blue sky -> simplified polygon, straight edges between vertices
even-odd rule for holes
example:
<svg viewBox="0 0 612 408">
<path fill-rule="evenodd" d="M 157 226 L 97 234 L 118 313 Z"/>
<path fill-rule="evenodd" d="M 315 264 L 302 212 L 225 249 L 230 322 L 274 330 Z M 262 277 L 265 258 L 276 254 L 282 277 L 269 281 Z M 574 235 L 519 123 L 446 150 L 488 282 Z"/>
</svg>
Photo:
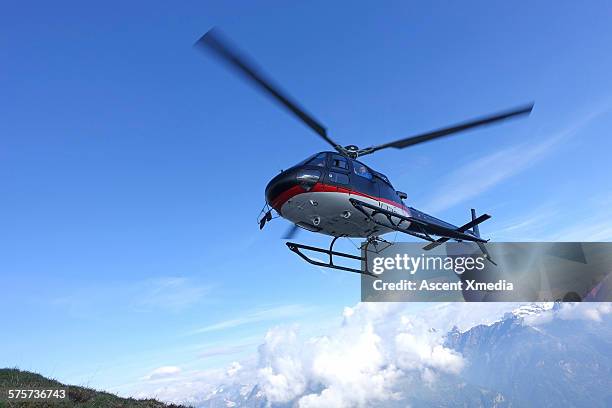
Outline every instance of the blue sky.
<svg viewBox="0 0 612 408">
<path fill-rule="evenodd" d="M 194 41 L 212 26 L 218 26 L 327 127 L 332 138 L 364 147 L 532 101 L 537 102 L 531 118 L 400 151 L 384 151 L 364 160 L 390 177 L 396 188 L 408 192 L 409 204 L 455 223 L 467 220 L 471 206 L 494 215 L 480 230 L 496 240 L 612 240 L 610 180 L 612 57 L 609 51 L 611 5 L 607 2 L 528 2 L 507 4 L 484 2 L 389 2 L 375 9 L 371 3 L 201 2 L 88 3 L 76 2 L 6 4 L 0 17 L 0 197 L 0 323 L 5 334 L 0 341 L 0 366 L 19 366 L 67 381 L 123 391 L 159 366 L 221 367 L 252 352 L 269 326 L 299 323 L 305 332 L 316 332 L 337 320 L 343 308 L 359 301 L 359 279 L 355 275 L 314 269 L 289 252 L 280 238 L 288 224 L 278 219 L 260 232 L 255 221 L 263 202 L 263 187 L 277 172 L 326 147 L 313 133 L 213 60 L 191 49 Z M 328 239 L 303 232 L 299 240 L 324 246 Z"/>
</svg>

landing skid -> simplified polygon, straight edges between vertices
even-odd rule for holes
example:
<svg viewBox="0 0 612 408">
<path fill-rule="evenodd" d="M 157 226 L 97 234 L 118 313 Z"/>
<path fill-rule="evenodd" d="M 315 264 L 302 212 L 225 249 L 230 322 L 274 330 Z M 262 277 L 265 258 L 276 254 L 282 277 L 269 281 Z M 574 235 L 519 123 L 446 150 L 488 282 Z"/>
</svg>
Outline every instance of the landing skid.
<svg viewBox="0 0 612 408">
<path fill-rule="evenodd" d="M 369 252 L 368 247 L 371 243 L 377 249 L 373 252 L 381 251 L 377 247 L 380 241 L 387 244 L 383 249 L 393 244 L 377 237 L 370 237 L 363 245 L 365 245 L 365 257 L 350 254 L 336 251 L 333 250 L 334 243 L 343 236 L 336 236 L 331 242 L 329 249 L 316 247 L 307 245 L 290 242 L 285 243 L 291 251 L 295 253 L 307 262 L 317 266 L 357 273 L 377 278 L 378 276 L 368 271 L 367 253 Z M 334 257 L 361 261 L 362 269 L 358 269 L 340 265 L 334 264 Z M 324 262 L 320 260 L 314 259 L 305 254 L 303 250 L 326 254 L 329 258 L 329 262 Z"/>
</svg>

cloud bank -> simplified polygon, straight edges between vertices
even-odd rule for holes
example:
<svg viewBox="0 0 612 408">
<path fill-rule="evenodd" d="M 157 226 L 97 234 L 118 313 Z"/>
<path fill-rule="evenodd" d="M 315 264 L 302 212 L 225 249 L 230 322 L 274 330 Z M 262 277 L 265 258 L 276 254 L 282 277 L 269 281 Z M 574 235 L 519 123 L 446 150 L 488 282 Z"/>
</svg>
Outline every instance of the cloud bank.
<svg viewBox="0 0 612 408">
<path fill-rule="evenodd" d="M 345 308 L 338 326 L 325 335 L 314 337 L 304 337 L 297 326 L 270 328 L 252 359 L 232 364 L 227 370 L 181 370 L 172 375 L 158 376 L 139 386 L 142 391 L 138 396 L 155 396 L 166 401 L 190 403 L 196 405 L 232 388 L 242 390 L 244 397 L 255 388 L 261 397 L 274 404 L 288 404 L 301 407 L 362 406 L 401 398 L 404 391 L 398 385 L 407 375 L 427 384 L 434 384 L 439 375 L 459 375 L 466 364 L 461 355 L 443 345 L 445 335 L 454 325 L 465 330 L 479 323 L 492 323 L 518 304 L 437 304 L 417 312 L 413 304 L 393 303 L 360 303 L 353 307 Z"/>
<path fill-rule="evenodd" d="M 480 324 L 488 325 L 499 321 L 509 312 L 524 319 L 523 324 L 540 327 L 555 319 L 568 320 L 577 319 L 600 322 L 606 314 L 612 313 L 612 306 L 608 303 L 591 303 L 565 304 L 552 308 L 552 303 L 535 305 L 499 302 L 486 304 L 478 303 L 455 303 L 435 304 L 417 311 L 414 305 L 402 303 L 360 303 L 344 310 L 340 324 L 327 335 L 312 337 L 302 337 L 297 326 L 270 328 L 253 358 L 231 364 L 226 370 L 188 371 L 175 367 L 162 367 L 149 374 L 149 380 L 142 384 L 140 397 L 154 396 L 166 401 L 199 405 L 214 400 L 213 406 L 220 401 L 232 405 L 232 401 L 256 399 L 265 404 L 306 408 L 375 406 L 399 403 L 412 391 L 406 384 L 435 389 L 437 381 L 463 375 L 468 363 L 460 353 L 444 345 L 447 333 L 454 327 L 463 332 Z"/>
<path fill-rule="evenodd" d="M 601 322 L 603 317 L 608 314 L 612 313 L 612 305 L 608 302 L 594 302 L 590 303 L 564 303 L 560 308 L 552 309 L 540 314 L 525 317 L 524 322 L 532 326 L 538 326 L 546 324 L 557 318 L 564 320 L 583 320 L 597 322 Z"/>
</svg>

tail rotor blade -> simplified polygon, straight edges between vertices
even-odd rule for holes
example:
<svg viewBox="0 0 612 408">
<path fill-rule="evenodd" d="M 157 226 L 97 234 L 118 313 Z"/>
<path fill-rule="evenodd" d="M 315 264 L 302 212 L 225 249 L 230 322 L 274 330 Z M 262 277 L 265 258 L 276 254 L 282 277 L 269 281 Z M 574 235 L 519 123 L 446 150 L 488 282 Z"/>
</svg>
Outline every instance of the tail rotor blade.
<svg viewBox="0 0 612 408">
<path fill-rule="evenodd" d="M 294 237 L 298 232 L 300 228 L 297 224 L 294 224 L 290 226 L 285 233 L 282 238 L 286 240 L 294 238 Z"/>
</svg>

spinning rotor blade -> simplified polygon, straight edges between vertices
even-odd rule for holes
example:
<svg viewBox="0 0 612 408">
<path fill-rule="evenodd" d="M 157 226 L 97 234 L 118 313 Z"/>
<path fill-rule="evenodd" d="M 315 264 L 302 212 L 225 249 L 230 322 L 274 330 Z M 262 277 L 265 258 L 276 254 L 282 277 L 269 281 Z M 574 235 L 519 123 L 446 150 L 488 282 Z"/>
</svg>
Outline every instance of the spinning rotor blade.
<svg viewBox="0 0 612 408">
<path fill-rule="evenodd" d="M 515 117 L 529 114 L 533 108 L 533 103 L 514 109 L 464 122 L 448 127 L 406 138 L 380 145 L 359 150 L 357 155 L 361 156 L 372 153 L 379 150 L 391 147 L 398 149 L 402 149 L 414 145 L 450 135 L 478 127 L 488 125 Z"/>
<path fill-rule="evenodd" d="M 326 128 L 324 127 L 311 116 L 304 111 L 301 107 L 288 96 L 280 91 L 279 87 L 273 85 L 272 81 L 266 78 L 262 72 L 257 70 L 251 62 L 243 55 L 234 49 L 221 39 L 217 29 L 212 29 L 202 36 L 194 45 L 201 48 L 207 48 L 211 50 L 219 57 L 233 68 L 239 73 L 251 81 L 291 112 L 309 127 L 313 130 L 335 149 L 341 151 L 342 147 L 327 136 Z"/>
<path fill-rule="evenodd" d="M 300 228 L 297 224 L 294 224 L 290 226 L 285 233 L 282 238 L 286 240 L 291 239 L 299 232 Z"/>
</svg>

